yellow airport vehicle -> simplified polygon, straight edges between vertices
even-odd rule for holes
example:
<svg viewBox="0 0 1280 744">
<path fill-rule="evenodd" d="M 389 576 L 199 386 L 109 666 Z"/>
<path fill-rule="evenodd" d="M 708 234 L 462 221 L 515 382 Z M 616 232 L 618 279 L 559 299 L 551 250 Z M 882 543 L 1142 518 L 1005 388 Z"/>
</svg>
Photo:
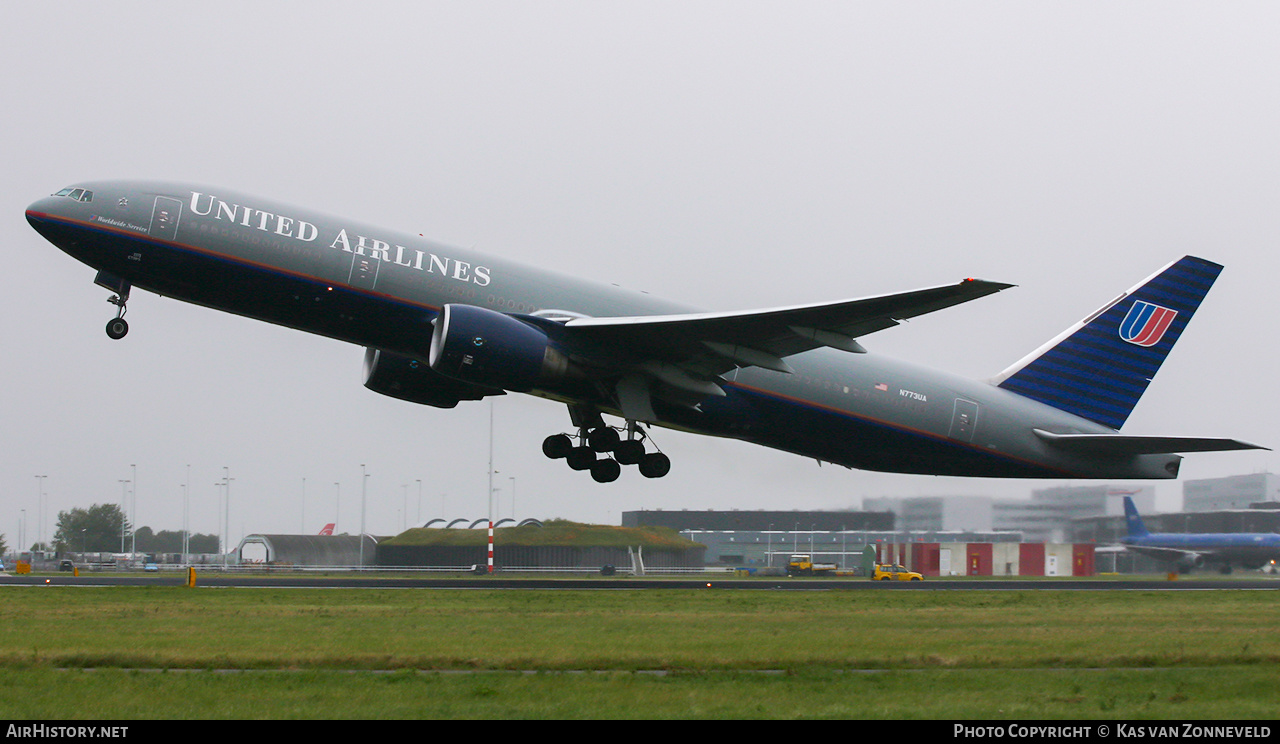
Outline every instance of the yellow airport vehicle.
<svg viewBox="0 0 1280 744">
<path fill-rule="evenodd" d="M 835 575 L 838 567 L 833 563 L 814 563 L 809 554 L 796 554 L 791 556 L 787 569 L 788 576 L 831 575 Z"/>
<path fill-rule="evenodd" d="M 904 581 L 922 581 L 924 577 L 920 573 L 909 571 L 902 565 L 886 564 L 875 564 L 873 572 L 871 576 L 872 580 L 887 581 L 891 580 Z"/>
</svg>

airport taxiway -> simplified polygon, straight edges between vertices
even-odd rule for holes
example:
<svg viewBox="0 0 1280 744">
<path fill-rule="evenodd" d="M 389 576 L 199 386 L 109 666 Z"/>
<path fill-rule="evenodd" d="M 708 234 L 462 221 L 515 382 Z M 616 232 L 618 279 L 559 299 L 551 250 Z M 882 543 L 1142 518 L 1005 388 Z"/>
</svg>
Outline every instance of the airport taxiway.
<svg viewBox="0 0 1280 744">
<path fill-rule="evenodd" d="M 436 589 L 649 590 L 690 589 L 792 591 L 1001 591 L 1018 590 L 1101 591 L 1124 590 L 1163 591 L 1216 590 L 1280 590 L 1280 577 L 1239 578 L 1231 577 L 1181 578 L 1174 580 L 1154 578 L 1005 579 L 1001 578 L 928 580 L 920 582 L 874 582 L 864 579 L 722 578 L 711 577 L 651 578 L 617 577 L 525 577 L 508 575 L 480 576 L 436 575 L 428 576 L 393 576 L 357 573 L 319 576 L 288 574 L 256 575 L 209 573 L 197 574 L 196 588 L 411 588 Z M 64 574 L 0 575 L 0 586 L 185 586 L 185 574 L 139 575 L 72 575 Z"/>
</svg>

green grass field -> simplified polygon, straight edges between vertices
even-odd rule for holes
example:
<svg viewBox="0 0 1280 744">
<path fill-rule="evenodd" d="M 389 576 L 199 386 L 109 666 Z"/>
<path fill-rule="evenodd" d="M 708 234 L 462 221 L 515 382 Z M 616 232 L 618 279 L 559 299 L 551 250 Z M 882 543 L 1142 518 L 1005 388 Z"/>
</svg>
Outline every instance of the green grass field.
<svg viewBox="0 0 1280 744">
<path fill-rule="evenodd" d="M 1000 718 L 1275 718 L 1280 594 L 1268 591 L 1144 592 L 1118 591 L 787 591 L 595 590 L 85 588 L 53 586 L 0 588 L 0 715 L 10 719 L 275 718 Z"/>
</svg>

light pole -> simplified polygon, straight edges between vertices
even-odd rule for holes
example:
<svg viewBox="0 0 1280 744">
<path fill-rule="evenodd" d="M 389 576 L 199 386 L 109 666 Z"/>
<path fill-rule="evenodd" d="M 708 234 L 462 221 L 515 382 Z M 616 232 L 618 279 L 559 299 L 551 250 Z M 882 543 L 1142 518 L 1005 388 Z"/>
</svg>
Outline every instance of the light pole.
<svg viewBox="0 0 1280 744">
<path fill-rule="evenodd" d="M 132 474 L 132 492 L 130 522 L 131 522 L 130 535 L 131 539 L 130 541 L 131 545 L 130 549 L 131 553 L 136 553 L 136 501 L 137 497 L 136 490 L 136 464 L 131 464 Z"/>
<path fill-rule="evenodd" d="M 488 540 L 489 544 L 487 566 L 488 573 L 493 574 L 492 544 L 493 540 L 493 497 L 494 491 L 493 480 L 494 472 L 493 463 L 494 441 L 494 403 L 490 397 L 489 416 L 489 447 L 488 470 Z"/>
<path fill-rule="evenodd" d="M 189 540 L 190 536 L 189 527 L 189 501 L 190 479 L 189 464 L 188 466 L 186 482 L 182 483 L 183 499 L 183 529 L 182 552 L 183 556 L 182 561 L 185 566 L 189 561 Z"/>
<path fill-rule="evenodd" d="M 122 517 L 121 532 L 121 545 L 120 552 L 125 553 L 125 543 L 127 519 L 126 520 L 127 510 L 127 496 L 129 480 L 125 479 L 118 479 L 122 486 L 121 517 Z"/>
<path fill-rule="evenodd" d="M 361 504 L 360 531 L 359 566 L 360 571 L 364 571 L 364 536 L 366 529 L 365 521 L 366 512 L 367 479 L 369 476 L 365 470 L 366 465 L 361 463 L 362 473 Z"/>
<path fill-rule="evenodd" d="M 224 557 L 224 566 L 229 557 L 229 551 L 230 532 L 229 523 L 230 501 L 230 484 L 232 480 L 229 475 L 229 466 L 224 466 L 224 472 L 226 483 L 225 492 L 225 508 L 224 519 L 225 533 L 227 537 L 228 546 L 226 557 Z"/>
<path fill-rule="evenodd" d="M 37 530 L 35 543 L 41 542 L 44 528 L 43 519 L 44 521 L 44 510 L 43 506 L 44 494 L 43 484 L 48 475 L 36 475 L 38 486 L 37 511 Z"/>
<path fill-rule="evenodd" d="M 224 466 L 224 477 L 223 481 L 224 489 L 223 541 L 223 567 L 226 568 L 230 550 L 229 545 L 230 534 L 229 533 L 229 514 L 230 492 L 230 484 L 234 479 L 229 478 L 229 466 Z"/>
<path fill-rule="evenodd" d="M 334 534 L 338 534 L 338 519 L 340 512 L 340 482 L 334 482 L 335 488 L 335 511 Z"/>
<path fill-rule="evenodd" d="M 487 570 L 490 575 L 494 571 L 493 563 L 493 499 L 494 493 L 493 478 L 494 474 L 493 461 L 494 439 L 494 401 L 490 397 L 489 416 L 489 451 L 488 474 L 488 547 Z"/>
<path fill-rule="evenodd" d="M 226 545 L 226 537 L 221 528 L 221 519 L 214 523 L 219 536 L 219 554 L 224 553 Z M 219 500 L 224 499 L 223 492 L 224 482 L 220 480 L 214 483 Z"/>
<path fill-rule="evenodd" d="M 512 475 L 509 479 L 511 483 L 511 488 L 512 510 L 511 516 L 513 520 L 516 515 L 516 478 Z"/>
</svg>

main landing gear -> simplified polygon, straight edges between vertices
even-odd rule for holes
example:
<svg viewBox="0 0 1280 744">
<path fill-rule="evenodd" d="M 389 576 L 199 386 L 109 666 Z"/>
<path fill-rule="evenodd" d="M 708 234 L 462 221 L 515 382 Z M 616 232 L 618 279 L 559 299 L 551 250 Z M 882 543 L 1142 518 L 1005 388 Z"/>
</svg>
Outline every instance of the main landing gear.
<svg viewBox="0 0 1280 744">
<path fill-rule="evenodd" d="M 574 414 L 575 424 L 580 424 L 575 438 L 563 433 L 547 437 L 542 444 L 543 454 L 552 459 L 565 459 L 571 469 L 580 471 L 589 470 L 594 480 L 601 483 L 613 482 L 621 475 L 621 465 L 636 465 L 643 476 L 650 478 L 664 477 L 671 469 L 670 459 L 661 452 L 646 453 L 644 443 L 646 436 L 642 428 L 635 421 L 628 421 L 621 434 L 619 429 L 605 425 L 599 413 L 584 417 L 585 421 L 579 423 L 579 416 Z"/>
</svg>

